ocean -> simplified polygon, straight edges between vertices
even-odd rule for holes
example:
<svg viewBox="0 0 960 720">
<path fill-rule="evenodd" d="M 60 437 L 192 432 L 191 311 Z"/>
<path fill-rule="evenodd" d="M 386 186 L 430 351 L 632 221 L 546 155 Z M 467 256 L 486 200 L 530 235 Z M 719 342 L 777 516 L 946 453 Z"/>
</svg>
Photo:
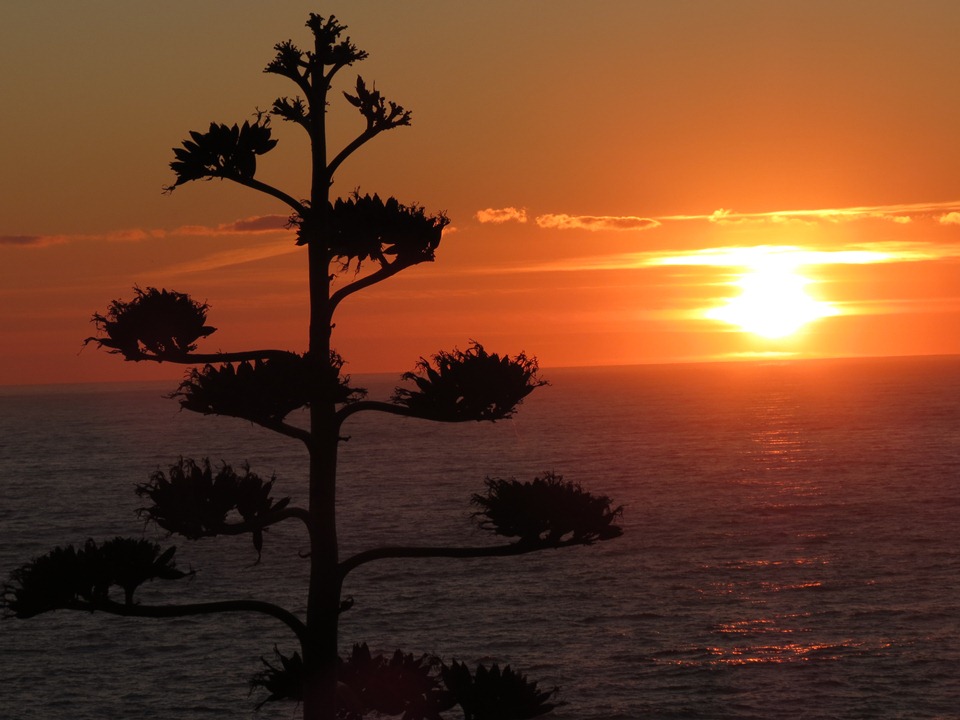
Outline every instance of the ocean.
<svg viewBox="0 0 960 720">
<path fill-rule="evenodd" d="M 534 391 L 510 422 L 443 425 L 379 414 L 358 414 L 345 425 L 338 500 L 342 555 L 386 543 L 475 545 L 495 541 L 471 521 L 469 500 L 488 476 L 527 479 L 551 470 L 623 505 L 623 538 L 594 545 L 511 558 L 383 561 L 363 566 L 348 577 L 345 591 L 356 603 L 342 618 L 343 648 L 365 640 L 374 651 L 432 653 L 448 660 L 509 664 L 567 703 L 547 716 L 559 720 L 655 720 L 753 718 L 960 718 L 960 357 L 921 357 L 544 370 L 552 385 Z M 175 384 L 134 384 L 0 388 L 0 574 L 58 545 L 142 534 L 176 546 L 178 566 L 198 571 L 192 579 L 148 584 L 139 591 L 140 602 L 185 602 L 242 597 L 273 600 L 298 613 L 304 606 L 306 539 L 299 525 L 277 525 L 267 533 L 260 563 L 248 537 L 191 541 L 160 536 L 137 519 L 134 486 L 182 456 L 223 461 L 278 478 L 273 494 L 304 502 L 306 458 L 300 444 L 237 419 L 199 416 L 163 397 Z M 248 679 L 276 647 L 288 654 L 296 648 L 283 627 L 270 618 L 236 615 L 160 621 L 61 611 L 0 624 L 0 719 L 17 720 L 296 718 L 293 704 L 252 709 L 262 695 L 249 695 Z M 357 376 L 373 397 L 385 400 L 398 377 Z"/>
</svg>

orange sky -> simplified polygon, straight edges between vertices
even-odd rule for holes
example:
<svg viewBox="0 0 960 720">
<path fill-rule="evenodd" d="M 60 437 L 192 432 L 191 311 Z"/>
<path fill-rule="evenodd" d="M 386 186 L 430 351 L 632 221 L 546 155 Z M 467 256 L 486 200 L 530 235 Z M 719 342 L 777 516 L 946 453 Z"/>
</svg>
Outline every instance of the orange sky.
<svg viewBox="0 0 960 720">
<path fill-rule="evenodd" d="M 192 183 L 166 196 L 172 147 L 210 122 L 240 122 L 295 89 L 281 77 L 261 73 L 280 39 L 306 43 L 308 12 L 336 13 L 371 59 L 340 72 L 338 88 L 348 89 L 357 73 L 413 113 L 413 126 L 385 133 L 342 166 L 333 190 L 375 192 L 447 212 L 452 220 L 434 263 L 421 265 L 343 303 L 334 337 L 352 372 L 410 370 L 418 357 L 478 340 L 491 351 L 536 354 L 544 367 L 760 357 L 960 353 L 960 42 L 960 4 L 954 1 L 658 0 L 451 3 L 447 0 L 302 2 L 293 0 L 138 3 L 105 0 L 94 3 L 3 3 L 0 7 L 0 56 L 5 113 L 0 113 L 0 384 L 179 378 L 184 368 L 126 363 L 80 344 L 93 330 L 89 317 L 138 285 L 172 288 L 210 303 L 210 323 L 220 328 L 200 349 L 305 348 L 305 256 L 281 226 L 287 208 L 269 197 L 221 182 Z M 748 268 L 738 247 L 797 247 L 809 294 L 838 310 L 779 341 L 760 338 L 704 314 L 737 294 L 733 284 Z M 260 161 L 259 176 L 298 197 L 307 195 L 306 142 L 298 128 L 274 122 L 278 148 Z M 355 135 L 361 119 L 345 102 L 331 107 L 334 145 Z"/>
</svg>

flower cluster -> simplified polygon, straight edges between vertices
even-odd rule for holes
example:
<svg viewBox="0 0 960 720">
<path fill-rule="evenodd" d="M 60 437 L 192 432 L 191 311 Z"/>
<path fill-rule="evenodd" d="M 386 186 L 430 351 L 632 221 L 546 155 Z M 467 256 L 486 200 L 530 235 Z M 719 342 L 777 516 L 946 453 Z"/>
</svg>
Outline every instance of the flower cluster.
<svg viewBox="0 0 960 720">
<path fill-rule="evenodd" d="M 315 237 L 323 237 L 329 250 L 331 260 L 337 260 L 345 270 L 353 263 L 358 271 L 364 261 L 370 260 L 385 265 L 390 255 L 403 267 L 433 260 L 441 239 L 443 229 L 450 222 L 444 214 L 428 215 L 423 207 L 416 205 L 406 205 L 391 197 L 384 201 L 377 195 L 361 195 L 355 191 L 348 199 L 339 198 L 329 205 L 329 222 L 322 235 L 314 212 L 307 210 L 305 216 L 293 220 L 298 227 L 298 244 L 310 243 Z"/>
<path fill-rule="evenodd" d="M 287 497 L 275 501 L 270 496 L 276 477 L 265 480 L 251 471 L 246 464 L 238 474 L 229 464 L 223 464 L 215 472 L 207 458 L 198 463 L 191 459 L 181 458 L 177 464 L 170 466 L 167 473 L 158 470 L 151 474 L 149 482 L 136 486 L 138 496 L 147 498 L 153 504 L 138 510 L 139 517 L 153 522 L 168 532 L 182 535 L 190 539 L 216 535 L 239 525 L 230 521 L 230 515 L 235 512 L 242 521 L 239 526 L 254 533 L 254 546 L 259 554 L 262 547 L 262 531 L 276 513 L 284 509 L 291 500 Z"/>
<path fill-rule="evenodd" d="M 585 544 L 619 537 L 623 530 L 613 522 L 622 514 L 622 507 L 613 508 L 611 499 L 605 496 L 595 496 L 583 490 L 579 484 L 564 481 L 561 475 L 546 473 L 530 482 L 522 482 L 512 479 L 486 478 L 486 495 L 474 495 L 471 502 L 480 508 L 474 515 L 483 526 L 502 536 L 518 537 L 520 542 L 549 545 L 566 544 Z"/>
<path fill-rule="evenodd" d="M 496 663 L 488 668 L 479 663 L 474 674 L 464 663 L 443 664 L 439 659 L 425 655 L 417 656 L 397 650 L 389 657 L 381 654 L 372 655 L 366 643 L 354 645 L 351 655 L 338 661 L 337 717 L 341 720 L 360 720 L 371 715 L 397 717 L 407 720 L 441 720 L 441 713 L 459 705 L 466 720 L 526 720 L 541 716 L 564 703 L 550 700 L 557 692 L 557 688 L 545 691 L 508 666 L 501 669 Z M 265 689 L 270 694 L 257 707 L 273 701 L 301 700 L 305 672 L 302 657 L 295 651 L 289 658 L 275 648 L 276 664 L 262 658 L 265 669 L 253 677 L 250 687 Z"/>
<path fill-rule="evenodd" d="M 159 360 L 181 356 L 196 349 L 196 341 L 213 333 L 216 329 L 206 325 L 207 304 L 194 301 L 187 294 L 149 287 L 145 290 L 134 288 L 135 298 L 128 302 L 117 300 L 112 302 L 106 314 L 94 314 L 92 320 L 97 328 L 105 337 L 89 337 L 84 343 L 95 342 L 101 347 L 108 348 L 109 352 L 122 354 L 128 360 L 154 359 Z"/>
<path fill-rule="evenodd" d="M 190 132 L 191 139 L 182 142 L 182 147 L 172 149 L 176 159 L 169 164 L 177 178 L 173 186 L 166 188 L 170 190 L 189 181 L 218 177 L 239 180 L 248 180 L 253 178 L 256 172 L 256 157 L 272 150 L 278 142 L 272 138 L 268 118 L 259 118 L 253 123 L 245 121 L 242 126 L 211 123 L 207 133 Z"/>
<path fill-rule="evenodd" d="M 199 370 L 193 368 L 173 396 L 178 397 L 182 408 L 205 414 L 215 414 L 244 418 L 263 425 L 281 421 L 292 411 L 318 401 L 347 402 L 363 396 L 365 390 L 348 387 L 349 377 L 340 375 L 342 360 L 333 353 L 328 364 L 315 363 L 309 356 L 290 353 L 252 362 L 224 363 L 218 367 L 208 364 Z"/>
<path fill-rule="evenodd" d="M 472 677 L 467 666 L 463 663 L 454 662 L 451 666 L 444 666 L 441 671 L 443 681 L 460 705 L 467 720 L 526 720 L 544 715 L 563 703 L 548 701 L 559 690 L 555 688 L 548 691 L 539 690 L 536 682 L 529 682 L 524 675 L 511 669 L 509 665 L 501 669 L 495 662 L 489 669 L 479 663 L 476 672 Z"/>
<path fill-rule="evenodd" d="M 176 569 L 174 560 L 175 546 L 163 551 L 159 545 L 148 541 L 117 537 L 99 545 L 91 539 L 82 547 L 59 547 L 11 572 L 10 583 L 4 584 L 2 603 L 11 614 L 19 618 L 27 618 L 53 610 L 67 608 L 94 608 L 98 605 L 109 601 L 109 590 L 113 585 L 122 588 L 126 605 L 133 605 L 133 594 L 137 587 L 151 579 L 178 579 L 188 575 Z"/>
<path fill-rule="evenodd" d="M 413 381 L 418 389 L 397 388 L 393 397 L 394 402 L 407 407 L 420 417 L 443 421 L 489 420 L 493 421 L 510 417 L 525 397 L 536 388 L 548 383 L 537 377 L 538 365 L 535 358 L 528 358 L 522 353 L 514 358 L 487 353 L 479 343 L 475 343 L 465 351 L 441 352 L 434 356 L 433 365 L 422 357 L 417 366 L 418 372 L 405 373 L 402 379 Z"/>
</svg>

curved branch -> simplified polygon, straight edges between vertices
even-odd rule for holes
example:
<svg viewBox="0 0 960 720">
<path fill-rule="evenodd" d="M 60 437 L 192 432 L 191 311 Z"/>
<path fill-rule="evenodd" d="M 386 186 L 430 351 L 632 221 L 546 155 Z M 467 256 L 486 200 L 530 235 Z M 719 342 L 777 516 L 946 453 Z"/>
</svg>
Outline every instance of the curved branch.
<svg viewBox="0 0 960 720">
<path fill-rule="evenodd" d="M 366 130 L 359 135 L 339 152 L 328 165 L 327 172 L 328 177 L 332 177 L 339 166 L 354 152 L 371 139 L 384 130 L 389 128 L 384 127 L 378 128 L 374 127 Z"/>
<path fill-rule="evenodd" d="M 122 616 L 133 617 L 168 618 L 231 612 L 253 612 L 271 616 L 285 624 L 296 634 L 302 645 L 306 646 L 309 641 L 307 626 L 293 614 L 281 607 L 269 602 L 254 600 L 234 600 L 178 605 L 165 605 L 155 606 L 132 604 L 127 605 L 108 600 L 101 600 L 96 602 L 77 601 L 63 607 L 64 609 L 94 611 L 99 611 Z"/>
<path fill-rule="evenodd" d="M 379 401 L 360 400 L 346 405 L 336 412 L 336 418 L 341 424 L 349 417 L 358 412 L 365 411 L 376 411 L 434 422 L 453 423 L 462 423 L 479 421 L 476 417 L 467 416 L 457 417 L 446 417 L 421 412 L 404 405 Z"/>
<path fill-rule="evenodd" d="M 219 176 L 233 181 L 237 183 L 251 188 L 272 196 L 280 200 L 292 208 L 298 215 L 303 216 L 307 211 L 306 207 L 300 202 L 286 193 L 268 184 L 251 177 L 245 177 L 233 174 L 228 175 L 224 174 Z"/>
<path fill-rule="evenodd" d="M 519 542 L 506 545 L 475 547 L 419 547 L 387 546 L 357 553 L 339 564 L 341 578 L 345 577 L 349 572 L 366 563 L 384 559 L 417 558 L 471 558 L 513 556 L 548 549 L 556 549 L 569 546 L 590 544 L 584 541 L 569 539 L 553 542 Z"/>
<path fill-rule="evenodd" d="M 365 400 L 362 400 L 345 405 L 337 411 L 336 416 L 338 422 L 342 424 L 347 418 L 360 411 L 378 411 L 407 417 L 411 417 L 423 419 L 428 419 L 416 413 L 405 406 L 381 401 Z"/>
<path fill-rule="evenodd" d="M 333 77 L 342 69 L 352 63 L 343 62 L 332 65 L 327 73 L 320 73 L 321 81 L 324 92 L 328 91 L 332 84 Z"/>
<path fill-rule="evenodd" d="M 209 353 L 170 353 L 159 355 L 141 352 L 136 353 L 124 352 L 124 360 L 137 362 L 141 361 L 168 362 L 180 364 L 205 364 L 226 363 L 278 358 L 286 358 L 296 354 L 289 351 L 270 349 L 258 350 Z"/>
<path fill-rule="evenodd" d="M 411 265 L 394 260 L 393 262 L 381 266 L 378 270 L 343 287 L 330 295 L 330 311 L 331 315 L 340 302 L 350 295 L 358 291 L 382 281 L 398 273 Z"/>
<path fill-rule="evenodd" d="M 299 440 L 309 447 L 311 438 L 310 432 L 306 430 L 287 423 L 281 420 L 264 419 L 243 415 L 194 409 L 184 405 L 184 401 L 181 401 L 181 409 L 186 409 L 206 415 L 217 415 L 223 417 L 233 417 L 251 422 L 264 428 L 293 439 Z M 175 392 L 164 397 L 173 398 L 184 393 Z"/>
<path fill-rule="evenodd" d="M 266 421 L 250 420 L 260 426 L 277 433 L 303 442 L 309 449 L 312 436 L 310 432 L 301 428 L 291 425 L 282 421 Z"/>
</svg>

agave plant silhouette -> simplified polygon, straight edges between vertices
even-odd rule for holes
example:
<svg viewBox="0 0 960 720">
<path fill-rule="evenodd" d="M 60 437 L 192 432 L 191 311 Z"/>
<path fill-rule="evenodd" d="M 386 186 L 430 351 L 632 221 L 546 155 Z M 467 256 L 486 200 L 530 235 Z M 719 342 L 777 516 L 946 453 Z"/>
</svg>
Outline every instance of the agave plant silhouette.
<svg viewBox="0 0 960 720">
<path fill-rule="evenodd" d="M 119 537 L 99 545 L 91 539 L 81 548 L 59 547 L 12 572 L 10 581 L 3 586 L 3 603 L 8 612 L 19 618 L 27 618 L 56 609 L 109 610 L 115 603 L 109 597 L 110 587 L 116 585 L 124 591 L 124 604 L 131 607 L 135 590 L 146 581 L 154 579 L 179 579 L 189 574 L 177 570 L 173 559 L 176 548 L 172 547 L 164 551 L 158 544 L 147 541 Z"/>
<path fill-rule="evenodd" d="M 219 178 L 252 179 L 256 172 L 256 156 L 267 153 L 276 146 L 277 140 L 272 139 L 268 116 L 261 116 L 254 123 L 244 122 L 242 126 L 211 123 L 207 133 L 190 132 L 191 140 L 184 141 L 181 148 L 174 148 L 175 161 L 170 164 L 177 177 L 175 184 L 170 189 L 193 180 Z"/>
<path fill-rule="evenodd" d="M 522 400 L 535 389 L 549 383 L 537 377 L 538 362 L 522 353 L 513 358 L 488 352 L 476 341 L 466 350 L 442 351 L 433 356 L 433 362 L 421 358 L 415 371 L 406 373 L 403 378 L 416 384 L 417 390 L 398 388 L 393 397 L 393 401 L 423 416 L 442 421 L 488 420 L 493 421 L 511 417 Z"/>
<path fill-rule="evenodd" d="M 558 691 L 557 687 L 547 691 L 538 689 L 538 683 L 528 681 L 525 676 L 511 669 L 509 665 L 501 670 L 496 662 L 488 668 L 479 663 L 473 676 L 464 663 L 454 662 L 442 668 L 442 678 L 464 712 L 464 720 L 526 720 L 544 715 L 564 703 L 560 701 L 549 702 Z"/>
<path fill-rule="evenodd" d="M 561 475 L 550 472 L 529 482 L 520 482 L 514 479 L 486 478 L 487 493 L 473 495 L 472 502 L 481 508 L 474 515 L 483 527 L 487 527 L 500 535 L 520 538 L 521 542 L 555 546 L 561 544 L 587 544 L 620 536 L 623 530 L 613 522 L 622 514 L 622 506 L 612 507 L 612 501 L 607 496 L 595 496 L 583 490 L 578 483 L 564 482 Z"/>
<path fill-rule="evenodd" d="M 205 324 L 208 307 L 207 303 L 198 303 L 183 293 L 148 287 L 145 291 L 134 287 L 135 297 L 130 302 L 116 301 L 112 302 L 106 314 L 94 314 L 92 320 L 97 328 L 105 337 L 90 337 L 85 340 L 85 344 L 92 342 L 114 353 L 122 354 L 126 360 L 152 359 L 160 360 L 182 356 L 196 349 L 196 341 L 213 333 L 216 329 Z"/>
<path fill-rule="evenodd" d="M 267 691 L 266 701 L 300 700 L 305 720 L 348 720 L 372 714 L 400 715 L 407 720 L 434 720 L 459 703 L 467 720 L 535 718 L 555 707 L 554 690 L 544 691 L 509 668 L 478 666 L 474 675 L 460 662 L 447 666 L 424 654 L 373 655 L 365 644 L 356 645 L 348 657 L 340 658 L 340 617 L 354 602 L 342 592 L 351 571 L 377 560 L 501 557 L 610 539 L 621 533 L 615 522 L 621 512 L 606 496 L 593 496 L 551 472 L 531 482 L 487 479 L 486 493 L 473 497 L 479 524 L 510 541 L 476 546 L 375 545 L 342 558 L 337 525 L 338 449 L 345 440 L 343 424 L 356 414 L 376 412 L 440 422 L 497 421 L 510 417 L 533 390 L 544 385 L 535 357 L 490 353 L 476 340 L 465 350 L 442 351 L 413 365 L 389 401 L 369 400 L 342 371 L 343 361 L 332 346 L 336 314 L 342 302 L 412 266 L 433 260 L 449 221 L 444 213 L 427 214 L 423 207 L 357 191 L 342 200 L 330 198 L 336 171 L 349 156 L 382 132 L 410 124 L 411 113 L 359 77 L 344 98 L 361 115 L 362 127 L 339 151 L 328 154 L 326 118 L 334 75 L 368 56 L 354 45 L 336 18 L 311 14 L 306 22 L 314 40 L 306 51 L 289 41 L 279 43 L 265 71 L 292 80 L 299 95 L 276 98 L 269 113 L 257 112 L 254 120 L 232 125 L 212 123 L 205 132 L 192 132 L 174 152 L 172 191 L 195 180 L 223 179 L 283 202 L 306 258 L 310 317 L 305 352 L 270 349 L 197 353 L 197 342 L 215 331 L 206 323 L 208 306 L 172 289 L 136 288 L 132 301 L 115 300 L 104 314 L 93 314 L 97 335 L 86 340 L 128 360 L 179 363 L 193 367 L 173 395 L 187 411 L 244 418 L 304 447 L 309 461 L 305 506 L 296 506 L 288 496 L 273 498 L 276 478 L 257 475 L 247 466 L 181 458 L 135 488 L 143 503 L 140 519 L 189 539 L 250 533 L 259 558 L 267 529 L 288 520 L 303 524 L 310 547 L 301 555 L 309 565 L 308 591 L 296 613 L 265 600 L 241 599 L 152 605 L 135 602 L 136 588 L 153 579 L 174 580 L 188 575 L 174 567 L 174 551 L 143 540 L 117 540 L 57 548 L 12 572 L 1 601 L 7 613 L 24 618 L 59 609 L 101 611 L 129 617 L 170 618 L 229 612 L 261 613 L 289 628 L 299 647 L 265 662 L 253 685 Z M 309 136 L 309 197 L 301 199 L 258 178 L 258 160 L 275 148 L 270 117 L 297 125 Z M 110 597 L 115 587 L 123 592 L 122 602 Z"/>
</svg>

